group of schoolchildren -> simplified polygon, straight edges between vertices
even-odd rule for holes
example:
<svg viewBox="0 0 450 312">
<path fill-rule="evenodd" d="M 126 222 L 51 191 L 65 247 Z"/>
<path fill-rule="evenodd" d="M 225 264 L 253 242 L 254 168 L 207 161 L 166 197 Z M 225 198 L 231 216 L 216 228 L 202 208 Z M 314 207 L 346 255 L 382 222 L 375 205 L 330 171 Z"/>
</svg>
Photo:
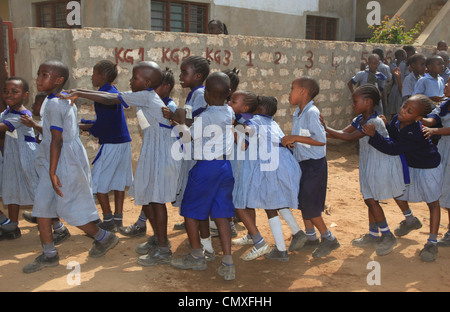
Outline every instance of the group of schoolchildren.
<svg viewBox="0 0 450 312">
<path fill-rule="evenodd" d="M 438 246 L 446 247 L 450 246 L 450 230 L 438 242 L 437 238 L 440 219 L 440 207 L 450 209 L 450 199 L 448 192 L 450 173 L 450 165 L 448 161 L 450 127 L 448 110 L 450 91 L 448 80 L 450 74 L 447 42 L 440 41 L 434 54 L 428 58 L 416 52 L 414 46 L 405 46 L 394 53 L 396 58 L 390 66 L 384 64 L 382 49 L 375 49 L 368 59 L 368 64 L 349 81 L 348 85 L 352 93 L 353 107 L 356 117 L 345 129 L 335 130 L 328 127 L 322 118 L 328 137 L 346 140 L 359 140 L 360 178 L 361 191 L 368 209 L 369 228 L 367 233 L 352 241 L 353 246 L 376 246 L 376 254 L 381 255 L 389 254 L 398 242 L 390 230 L 380 202 L 386 199 L 393 198 L 401 210 L 405 218 L 394 231 L 395 235 L 400 237 L 422 227 L 420 220 L 414 216 L 409 206 L 408 202 L 426 202 L 430 212 L 430 234 L 426 243 L 420 254 L 421 259 L 426 262 L 435 261 L 438 251 Z M 386 95 L 386 82 L 392 78 L 392 87 Z M 354 91 L 352 86 L 359 83 L 360 87 Z"/>
<path fill-rule="evenodd" d="M 170 69 L 162 70 L 155 62 L 142 62 L 134 66 L 130 83 L 131 91 L 121 93 L 113 86 L 118 74 L 117 65 L 102 60 L 93 67 L 92 83 L 99 91 L 81 89 L 62 91 L 70 73 L 67 66 L 55 59 L 40 64 L 36 83 L 39 93 L 32 107 L 34 115 L 43 119 L 38 124 L 24 105 L 29 93 L 28 83 L 20 77 L 8 77 L 2 98 L 8 107 L 1 115 L 0 131 L 5 132 L 1 193 L 10 218 L 0 212 L 0 239 L 20 238 L 18 223 L 20 206 L 33 205 L 32 212 L 24 211 L 23 218 L 38 225 L 43 251 L 33 262 L 23 266 L 23 272 L 29 273 L 60 264 L 55 246 L 71 236 L 63 221 L 79 228 L 93 238 L 93 245 L 89 252 L 89 257 L 101 257 L 118 244 L 117 231 L 126 236 L 145 236 L 148 219 L 154 234 L 136 248 L 139 264 L 145 266 L 168 264 L 180 269 L 205 270 L 207 262 L 216 258 L 210 234 L 217 230 L 223 254 L 218 272 L 226 280 L 234 280 L 236 273 L 231 245 L 249 245 L 253 247 L 241 258 L 246 261 L 262 257 L 285 262 L 289 260 L 289 252 L 310 249 L 314 258 L 324 257 L 341 246 L 322 218 L 325 206 L 328 170 L 326 156 L 326 137 L 359 141 L 361 191 L 368 209 L 369 233 L 352 241 L 353 245 L 362 247 L 373 246 L 378 255 L 387 255 L 398 242 L 388 226 L 380 201 L 393 197 L 406 218 L 393 233 L 402 236 L 422 226 L 409 207 L 408 202 L 426 201 L 430 210 L 430 235 L 421 254 L 422 261 L 435 261 L 438 245 L 450 246 L 450 233 L 437 242 L 441 206 L 450 208 L 449 198 L 442 188 L 450 175 L 446 171 L 448 149 L 448 101 L 436 106 L 434 101 L 443 101 L 443 93 L 435 98 L 425 92 L 409 97 L 389 121 L 379 115 L 377 107 L 383 108 L 383 96 L 378 83 L 386 77 L 374 65 L 381 65 L 379 57 L 370 55 L 367 69 L 350 80 L 355 118 L 344 130 L 335 130 L 327 126 L 313 100 L 321 92 L 318 82 L 310 77 L 297 78 L 292 83 L 288 102 L 296 107 L 291 135 L 285 135 L 273 118 L 278 110 L 276 98 L 238 89 L 238 70 L 210 73 L 209 61 L 199 56 L 190 56 L 181 63 L 180 84 L 190 91 L 183 107 L 178 107 L 169 96 L 176 82 Z M 167 231 L 167 202 L 178 208 L 185 221 L 179 226 L 187 231 L 190 252 L 183 257 L 173 258 Z M 136 168 L 132 173 L 131 141 L 123 108 L 136 107 L 136 116 L 142 131 L 142 144 Z M 406 84 L 402 74 L 416 76 L 415 54 L 404 60 L 399 51 L 394 74 L 399 92 Z M 143 207 L 138 220 L 127 228 L 122 225 L 123 207 L 126 187 L 135 204 Z M 79 136 L 80 129 L 98 138 L 100 149 L 91 165 Z M 96 120 L 78 120 L 75 102 L 78 97 L 94 101 Z M 276 246 L 268 246 L 256 223 L 256 209 L 264 209 Z M 244 224 L 248 233 L 243 237 L 232 239 L 236 219 Z M 286 246 L 280 216 L 287 224 L 292 234 L 290 245 Z M 428 72 L 423 79 L 434 79 L 435 57 L 427 63 Z M 301 210 L 305 231 L 301 229 L 291 209 Z M 103 215 L 101 222 L 93 193 L 97 196 Z M 110 192 L 114 193 L 114 213 L 109 202 Z M 442 135 L 437 146 L 429 138 Z M 447 83 L 444 96 L 450 93 Z M 362 84 L 353 90 L 355 83 Z"/>
</svg>

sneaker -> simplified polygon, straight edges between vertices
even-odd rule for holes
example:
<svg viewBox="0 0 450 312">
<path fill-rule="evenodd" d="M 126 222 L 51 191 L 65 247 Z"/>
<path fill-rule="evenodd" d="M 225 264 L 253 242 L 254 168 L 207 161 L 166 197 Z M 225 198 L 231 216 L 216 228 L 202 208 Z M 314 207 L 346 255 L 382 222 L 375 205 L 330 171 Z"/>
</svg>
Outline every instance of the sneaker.
<svg viewBox="0 0 450 312">
<path fill-rule="evenodd" d="M 161 248 L 157 248 L 146 254 L 148 255 L 140 256 L 137 261 L 138 264 L 144 266 L 152 266 L 160 264 L 169 264 L 172 259 L 172 253 L 170 249 L 167 251 L 162 251 Z"/>
<path fill-rule="evenodd" d="M 32 212 L 30 211 L 24 211 L 22 214 L 22 216 L 27 222 L 37 224 L 37 218 L 32 216 Z"/>
<path fill-rule="evenodd" d="M 420 221 L 417 217 L 414 217 L 415 220 L 414 220 L 413 224 L 409 225 L 407 224 L 406 220 L 401 221 L 399 226 L 394 230 L 395 235 L 398 237 L 404 236 L 414 230 L 419 229 L 422 227 L 422 223 Z"/>
<path fill-rule="evenodd" d="M 108 231 L 114 233 L 118 231 L 118 229 L 115 222 L 112 220 L 110 221 L 104 221 L 97 224 L 97 226 L 106 231 Z"/>
<path fill-rule="evenodd" d="M 135 249 L 136 253 L 143 255 L 145 255 L 149 253 L 152 248 L 156 248 L 158 245 L 158 240 L 156 236 L 150 236 L 147 240 L 146 242 L 142 243 L 137 245 Z"/>
<path fill-rule="evenodd" d="M 226 280 L 234 280 L 235 278 L 235 268 L 234 264 L 232 265 L 227 265 L 223 263 L 222 263 L 218 270 L 219 275 L 223 277 L 225 281 Z"/>
<path fill-rule="evenodd" d="M 182 258 L 179 258 L 171 260 L 170 264 L 174 267 L 180 269 L 191 269 L 197 271 L 202 270 L 206 270 L 206 260 L 203 256 L 203 258 L 194 258 L 191 254 L 190 252 Z"/>
<path fill-rule="evenodd" d="M 185 222 L 179 222 L 181 223 L 176 223 L 173 228 L 173 230 L 185 230 Z"/>
<path fill-rule="evenodd" d="M 93 258 L 96 258 L 104 256 L 107 252 L 107 251 L 111 249 L 117 245 L 119 241 L 119 238 L 113 233 L 112 232 L 109 238 L 108 238 L 106 242 L 102 243 L 99 242 L 94 240 L 93 245 L 90 250 L 89 252 L 89 256 Z"/>
<path fill-rule="evenodd" d="M 312 256 L 315 258 L 320 258 L 324 257 L 328 255 L 334 250 L 340 247 L 340 245 L 336 237 L 332 240 L 326 239 L 322 239 L 320 243 L 317 248 L 313 251 Z"/>
<path fill-rule="evenodd" d="M 292 236 L 292 240 L 290 245 L 288 249 L 291 252 L 296 250 L 300 250 L 304 245 L 308 239 L 305 233 L 301 230 L 300 231 L 293 235 Z"/>
<path fill-rule="evenodd" d="M 55 245 L 59 245 L 60 244 L 66 240 L 71 237 L 71 235 L 68 229 L 66 227 L 61 233 L 57 232 L 53 232 L 53 241 Z"/>
<path fill-rule="evenodd" d="M 287 251 L 279 251 L 275 246 L 270 252 L 264 255 L 266 259 L 277 260 L 283 262 L 288 262 L 289 260 L 289 256 Z"/>
<path fill-rule="evenodd" d="M 0 227 L 0 241 L 3 240 L 10 240 L 17 239 L 21 237 L 21 232 L 19 227 L 16 227 L 14 230 L 8 231 Z"/>
<path fill-rule="evenodd" d="M 28 264 L 23 267 L 23 272 L 26 273 L 31 273 L 36 272 L 46 267 L 54 267 L 59 265 L 59 256 L 57 253 L 54 257 L 49 257 L 45 256 L 43 253 L 37 257 L 32 263 Z"/>
<path fill-rule="evenodd" d="M 254 246 L 252 248 L 249 252 L 242 257 L 242 260 L 246 261 L 250 261 L 255 259 L 270 252 L 271 251 L 270 247 L 266 242 L 265 245 L 258 249 Z"/>
<path fill-rule="evenodd" d="M 393 248 L 397 245 L 397 240 L 395 236 L 390 232 L 389 233 L 383 234 L 379 243 L 376 249 L 376 254 L 379 256 L 383 256 L 388 254 L 392 252 Z"/>
<path fill-rule="evenodd" d="M 450 233 L 448 232 L 446 233 L 445 233 L 444 237 L 438 240 L 437 245 L 439 247 L 450 247 Z"/>
<path fill-rule="evenodd" d="M 421 251 L 420 253 L 420 257 L 422 261 L 427 262 L 434 262 L 438 253 L 438 249 L 437 245 L 433 244 L 429 244 L 427 243 Z"/>
<path fill-rule="evenodd" d="M 351 242 L 353 246 L 362 248 L 371 247 L 376 247 L 381 240 L 381 238 L 372 236 L 370 234 L 366 233 L 358 238 L 352 240 L 352 242 Z"/>
<path fill-rule="evenodd" d="M 210 233 L 211 237 L 219 237 L 220 235 L 219 230 L 216 228 L 210 228 Z M 230 224 L 231 233 L 231 237 L 237 237 L 238 233 L 237 234 L 237 230 L 234 224 L 232 224 L 231 226 Z"/>
<path fill-rule="evenodd" d="M 244 246 L 245 245 L 253 245 L 254 243 L 252 239 L 249 235 L 244 235 L 246 236 L 237 239 L 233 239 L 232 241 L 232 245 Z"/>
<path fill-rule="evenodd" d="M 146 226 L 144 227 L 140 227 L 140 226 L 136 224 L 133 224 L 127 227 L 119 227 L 119 233 L 125 236 L 130 237 L 138 237 L 145 236 L 146 234 Z"/>
</svg>

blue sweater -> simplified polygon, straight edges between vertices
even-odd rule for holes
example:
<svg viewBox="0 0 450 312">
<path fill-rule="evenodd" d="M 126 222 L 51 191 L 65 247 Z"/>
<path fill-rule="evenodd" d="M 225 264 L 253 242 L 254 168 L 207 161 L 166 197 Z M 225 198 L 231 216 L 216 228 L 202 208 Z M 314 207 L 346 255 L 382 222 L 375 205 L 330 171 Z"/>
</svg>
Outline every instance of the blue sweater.
<svg viewBox="0 0 450 312">
<path fill-rule="evenodd" d="M 422 127 L 420 122 L 416 122 L 401 129 L 399 127 L 398 114 L 392 118 L 391 123 L 386 126 L 389 133 L 390 138 L 386 139 L 377 132 L 369 140 L 369 144 L 385 154 L 394 155 L 404 155 L 408 166 L 414 168 L 428 169 L 438 167 L 440 163 L 441 158 L 436 146 L 432 143 L 430 139 L 426 139 L 422 131 Z"/>
<path fill-rule="evenodd" d="M 93 126 L 89 130 L 91 134 L 99 139 L 99 144 L 115 144 L 129 142 L 131 141 L 122 105 L 121 104 L 115 105 L 106 105 L 95 102 L 94 105 L 97 118 Z M 106 84 L 99 89 L 99 91 L 113 93 L 119 93 L 115 87 L 108 84 Z"/>
</svg>

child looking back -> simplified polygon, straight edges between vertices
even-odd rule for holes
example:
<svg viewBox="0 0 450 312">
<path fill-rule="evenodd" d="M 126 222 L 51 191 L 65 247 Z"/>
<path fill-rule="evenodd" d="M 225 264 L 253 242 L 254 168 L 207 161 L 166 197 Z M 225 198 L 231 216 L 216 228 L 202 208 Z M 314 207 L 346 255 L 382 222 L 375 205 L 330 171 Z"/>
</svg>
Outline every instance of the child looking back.
<svg viewBox="0 0 450 312">
<path fill-rule="evenodd" d="M 327 227 L 322 216 L 325 206 L 327 187 L 327 180 L 328 176 L 326 154 L 326 134 L 323 126 L 320 120 L 320 113 L 313 100 L 319 93 L 320 89 L 317 81 L 309 77 L 302 77 L 293 81 L 289 99 L 290 104 L 298 107 L 294 113 L 293 118 L 294 119 L 292 131 L 292 135 L 285 136 L 281 140 L 282 146 L 294 148 L 294 156 L 299 163 L 302 175 L 300 182 L 300 188 L 298 197 L 299 203 L 299 207 L 302 212 L 303 219 L 311 222 L 319 231 L 321 235 L 321 241 L 317 248 L 313 251 L 313 257 L 318 258 L 326 256 L 333 250 L 339 248 L 340 244 L 336 238 Z"/>
<path fill-rule="evenodd" d="M 36 191 L 32 215 L 37 218 L 38 225 L 43 252 L 35 261 L 23 267 L 25 273 L 35 272 L 47 266 L 56 266 L 59 262 L 59 257 L 54 245 L 51 229 L 54 217 L 64 219 L 68 224 L 78 227 L 94 238 L 93 246 L 89 252 L 89 257 L 101 257 L 118 243 L 118 237 L 114 234 L 98 228 L 94 222 L 99 218 L 91 187 L 91 172 L 86 152 L 79 138 L 77 110 L 75 105 L 71 105 L 70 101 L 60 99 L 55 95 L 61 91 L 69 76 L 68 67 L 59 61 L 51 60 L 40 65 L 36 82 L 38 91 L 48 93 L 43 114 L 43 139 L 39 147 L 36 159 L 36 164 L 39 180 Z"/>
</svg>

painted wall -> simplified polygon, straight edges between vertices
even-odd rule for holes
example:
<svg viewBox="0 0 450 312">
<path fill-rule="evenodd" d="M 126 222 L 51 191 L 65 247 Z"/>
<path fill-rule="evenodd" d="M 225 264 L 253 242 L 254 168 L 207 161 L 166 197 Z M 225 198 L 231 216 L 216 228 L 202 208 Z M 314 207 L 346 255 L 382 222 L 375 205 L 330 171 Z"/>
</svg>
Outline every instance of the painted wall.
<svg viewBox="0 0 450 312">
<path fill-rule="evenodd" d="M 317 104 L 330 126 L 339 129 L 349 124 L 353 116 L 351 105 L 351 95 L 346 84 L 359 69 L 361 61 L 364 61 L 375 46 L 364 43 L 317 41 L 260 37 L 226 36 L 113 29 L 88 28 L 69 30 L 34 28 L 15 29 L 15 36 L 18 42 L 17 65 L 17 74 L 30 81 L 33 97 L 36 92 L 34 82 L 39 64 L 50 58 L 60 59 L 67 64 L 71 70 L 71 76 L 66 88 L 92 88 L 91 83 L 92 68 L 99 60 L 108 59 L 119 64 L 119 76 L 116 85 L 120 91 L 129 90 L 129 81 L 133 65 L 143 60 L 157 62 L 162 68 L 169 67 L 174 71 L 177 83 L 172 95 L 176 103 L 182 107 L 189 90 L 182 89 L 179 84 L 179 68 L 183 59 L 191 55 L 199 55 L 210 59 L 212 71 L 236 68 L 240 70 L 240 89 L 249 89 L 260 95 L 269 95 L 277 97 L 280 105 L 275 119 L 286 133 L 290 133 L 292 125 L 292 115 L 295 109 L 289 105 L 288 100 L 292 80 L 298 77 L 309 75 L 318 80 L 322 89 L 316 100 Z M 133 158 L 137 161 L 141 144 L 140 131 L 134 109 L 129 109 L 126 114 L 133 141 Z M 93 103 L 79 99 L 79 118 L 94 119 Z M 82 136 L 90 159 L 95 157 L 98 147 L 96 140 L 88 136 Z M 384 46 L 388 60 L 392 60 L 393 52 L 398 46 Z M 417 48 L 430 56 L 435 46 L 425 46 Z"/>
</svg>

